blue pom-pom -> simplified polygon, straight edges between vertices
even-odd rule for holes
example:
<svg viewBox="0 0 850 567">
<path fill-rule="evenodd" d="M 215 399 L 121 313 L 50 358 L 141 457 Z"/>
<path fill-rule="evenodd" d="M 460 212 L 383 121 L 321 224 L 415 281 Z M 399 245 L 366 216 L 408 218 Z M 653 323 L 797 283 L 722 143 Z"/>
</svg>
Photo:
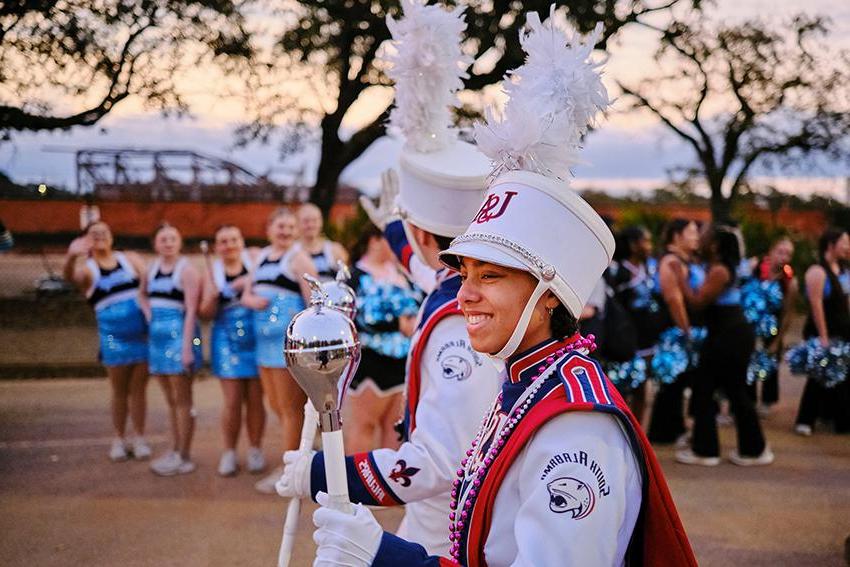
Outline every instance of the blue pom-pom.
<svg viewBox="0 0 850 567">
<path fill-rule="evenodd" d="M 789 350 L 786 354 L 786 360 L 792 373 L 796 374 L 805 375 L 809 378 L 818 382 L 827 388 L 831 388 L 846 380 L 848 369 L 850 369 L 850 343 L 843 341 L 832 341 L 827 347 L 821 346 L 819 338 L 811 338 Z"/>
<path fill-rule="evenodd" d="M 609 379 L 619 388 L 627 390 L 633 390 L 646 380 L 647 376 L 647 366 L 645 361 L 641 356 L 636 356 L 632 359 L 624 362 L 610 362 L 606 364 L 606 373 Z"/>
<path fill-rule="evenodd" d="M 656 351 L 651 361 L 651 366 L 653 377 L 662 383 L 667 384 L 673 383 L 680 374 L 695 366 L 699 363 L 699 351 L 708 331 L 703 327 L 692 327 L 690 337 L 686 336 L 682 330 L 677 327 L 672 327 L 661 333 Z"/>
<path fill-rule="evenodd" d="M 782 309 L 784 296 L 780 282 L 774 280 L 762 281 L 752 278 L 741 287 L 741 306 L 748 321 L 753 325 L 757 337 L 767 339 L 774 337 L 778 334 L 778 328 L 779 324 L 778 317 Z"/>
<path fill-rule="evenodd" d="M 777 356 L 771 354 L 758 347 L 751 356 L 750 361 L 747 371 L 747 383 L 752 384 L 756 382 L 765 380 L 778 371 L 778 363 Z"/>
</svg>

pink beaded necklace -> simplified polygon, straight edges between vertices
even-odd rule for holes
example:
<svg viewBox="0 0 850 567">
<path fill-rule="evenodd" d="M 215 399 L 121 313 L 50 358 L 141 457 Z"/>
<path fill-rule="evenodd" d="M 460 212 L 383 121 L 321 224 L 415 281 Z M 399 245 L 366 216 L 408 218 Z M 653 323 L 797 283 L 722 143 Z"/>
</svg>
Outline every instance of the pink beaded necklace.
<svg viewBox="0 0 850 567">
<path fill-rule="evenodd" d="M 450 554 L 455 561 L 460 561 L 460 544 L 462 533 L 478 495 L 478 491 L 490 467 L 496 459 L 509 437 L 531 405 L 537 392 L 546 381 L 540 379 L 548 369 L 552 368 L 556 361 L 569 352 L 577 350 L 589 353 L 597 349 L 594 335 L 590 334 L 586 337 L 580 337 L 559 349 L 545 359 L 545 363 L 537 367 L 537 372 L 521 404 L 513 410 L 488 449 L 487 453 L 476 470 L 470 484 L 462 510 L 458 510 L 460 488 L 467 472 L 466 467 L 479 444 L 484 442 L 488 423 L 496 410 L 501 405 L 503 398 L 502 392 L 497 398 L 493 409 L 485 417 L 476 436 L 456 472 L 457 478 L 453 481 L 451 494 L 449 518 L 449 528 Z"/>
</svg>

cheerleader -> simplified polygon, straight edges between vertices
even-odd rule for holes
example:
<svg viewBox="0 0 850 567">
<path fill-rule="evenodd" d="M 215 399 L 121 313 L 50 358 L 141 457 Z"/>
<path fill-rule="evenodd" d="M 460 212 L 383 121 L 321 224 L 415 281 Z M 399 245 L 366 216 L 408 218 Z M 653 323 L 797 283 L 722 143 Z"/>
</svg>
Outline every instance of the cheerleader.
<svg viewBox="0 0 850 567">
<path fill-rule="evenodd" d="M 598 365 L 585 355 L 593 345 L 576 334 L 578 315 L 613 254 L 614 238 L 597 213 L 563 182 L 580 136 L 566 136 L 562 129 L 573 127 L 583 131 L 592 103 L 581 98 L 605 92 L 596 74 L 576 66 L 576 56 L 583 62 L 601 32 L 601 28 L 584 44 L 561 48 L 562 35 L 549 22 L 542 24 L 531 12 L 523 45 L 529 52 L 526 65 L 511 74 L 519 79 L 514 85 L 534 85 L 530 91 L 510 91 L 504 121 L 475 129 L 478 146 L 487 149 L 499 172 L 488 189 L 482 210 L 440 258 L 462 274 L 458 299 L 473 348 L 496 359 L 503 367 L 501 393 L 493 402 L 456 473 L 448 515 L 449 557 L 429 556 L 423 547 L 384 532 L 367 508 L 357 504 L 353 515 L 322 507 L 315 512 L 317 565 L 493 566 L 524 565 L 543 567 L 562 565 L 696 565 L 659 466 L 640 427 Z M 565 146 L 551 149 L 552 140 L 562 140 Z M 556 100 L 528 100 L 551 96 Z"/>
<path fill-rule="evenodd" d="M 717 389 L 722 389 L 729 401 L 737 430 L 738 450 L 730 453 L 729 461 L 742 466 L 767 465 L 773 463 L 774 455 L 766 444 L 754 405 L 747 392 L 746 381 L 747 368 L 755 345 L 755 335 L 741 308 L 741 295 L 736 273 L 741 260 L 738 237 L 733 228 L 716 224 L 709 227 L 703 236 L 701 250 L 708 265 L 707 277 L 699 290 L 693 291 L 683 277 L 681 284 L 691 309 L 703 310 L 707 336 L 700 352 L 699 364 L 692 377 L 692 407 L 694 422 L 691 448 L 676 451 L 676 461 L 685 464 L 715 466 L 720 463 L 717 424 L 717 406 L 714 396 Z"/>
<path fill-rule="evenodd" d="M 272 213 L 267 224 L 267 234 L 269 246 L 260 251 L 250 279 L 252 284 L 245 288 L 242 295 L 242 304 L 253 310 L 254 330 L 256 337 L 256 359 L 263 391 L 273 411 L 281 422 L 283 451 L 297 449 L 304 416 L 305 395 L 286 367 L 283 350 L 286 329 L 293 316 L 305 308 L 305 301 L 309 301 L 310 293 L 309 286 L 301 276 L 306 273 L 317 278 L 317 272 L 309 256 L 296 246 L 297 224 L 295 215 L 287 208 L 279 208 Z M 271 494 L 283 469 L 277 469 L 267 477 L 258 482 L 255 486 L 258 491 Z"/>
<path fill-rule="evenodd" d="M 819 263 L 809 267 L 805 274 L 805 287 L 810 309 L 803 331 L 804 338 L 817 338 L 823 348 L 835 341 L 850 341 L 850 308 L 847 303 L 849 297 L 846 274 L 840 266 L 850 258 L 850 238 L 844 229 L 828 228 L 819 239 Z M 808 378 L 800 402 L 795 424 L 795 433 L 811 437 L 817 418 L 833 413 L 835 431 L 839 433 L 850 433 L 850 384 L 847 379 L 828 390 L 813 378 Z"/>
<path fill-rule="evenodd" d="M 704 278 L 704 271 L 701 265 L 696 262 L 696 253 L 699 247 L 699 230 L 695 221 L 678 218 L 669 222 L 663 232 L 664 252 L 658 262 L 658 271 L 655 280 L 655 291 L 663 314 L 661 328 L 678 328 L 686 337 L 690 337 L 694 313 L 689 313 L 685 300 L 685 291 L 681 283 L 687 280 L 691 289 L 699 289 Z M 649 439 L 654 443 L 664 443 L 683 442 L 686 431 L 683 412 L 683 393 L 688 384 L 689 372 L 673 378 L 672 383 L 666 383 L 663 378 L 659 378 L 659 388 L 655 396 L 648 432 Z"/>
<path fill-rule="evenodd" d="M 766 376 L 758 376 L 749 387 L 750 398 L 758 402 L 757 382 L 761 382 L 761 399 L 757 409 L 761 415 L 768 415 L 770 408 L 779 401 L 778 358 L 783 349 L 785 336 L 790 325 L 799 291 L 798 283 L 790 264 L 794 254 L 794 244 L 788 236 L 782 236 L 773 242 L 766 256 L 761 259 L 753 259 L 750 263 L 751 277 L 742 290 L 745 302 L 748 289 L 762 297 L 771 290 L 776 290 L 774 301 L 766 301 L 762 312 L 747 313 L 748 319 L 756 325 L 756 335 L 762 339 L 761 349 L 773 360 Z M 778 310 L 773 305 L 778 306 Z"/>
<path fill-rule="evenodd" d="M 654 352 L 657 340 L 666 322 L 664 313 L 653 293 L 654 282 L 658 268 L 657 260 L 651 257 L 653 248 L 651 235 L 646 228 L 639 226 L 630 226 L 620 232 L 615 257 L 617 270 L 610 270 L 611 285 L 615 297 L 629 314 L 635 327 L 637 340 L 637 350 L 636 355 L 644 360 L 644 368 Z M 645 405 L 645 380 L 633 388 L 626 388 L 630 408 L 640 421 L 644 413 Z"/>
<path fill-rule="evenodd" d="M 192 388 L 193 375 L 203 362 L 197 312 L 201 289 L 201 277 L 197 270 L 181 252 L 182 240 L 180 233 L 174 226 L 164 223 L 154 232 L 153 243 L 157 256 L 148 270 L 148 277 L 143 283 L 143 290 L 150 307 L 149 354 L 150 373 L 158 378 L 169 408 L 173 445 L 172 450 L 151 463 L 152 472 L 161 476 L 171 476 L 193 472 L 196 467 L 189 457 L 195 423 L 195 411 L 193 407 Z"/>
<path fill-rule="evenodd" d="M 346 450 L 349 454 L 365 452 L 378 447 L 397 448 L 399 443 L 394 426 L 400 416 L 405 370 L 405 361 L 410 345 L 410 337 L 416 329 L 416 317 L 422 297 L 411 286 L 401 271 L 385 238 L 378 228 L 373 226 L 362 234 L 357 246 L 361 252 L 352 272 L 351 283 L 357 297 L 357 315 L 355 321 L 361 343 L 361 360 L 350 387 L 345 424 L 345 438 Z"/>
<path fill-rule="evenodd" d="M 83 292 L 95 312 L 100 344 L 100 359 L 106 368 L 110 380 L 112 420 L 116 436 L 111 445 L 109 457 L 113 462 L 124 461 L 131 457 L 141 460 L 150 458 L 151 450 L 144 438 L 146 411 L 146 390 L 148 379 L 147 323 L 139 299 L 140 277 L 145 271 L 143 260 L 134 252 L 118 252 L 113 250 L 113 237 L 109 226 L 105 222 L 97 221 L 88 225 L 82 235 L 70 244 L 63 270 L 64 278 Z M 134 436 L 129 441 L 125 437 L 128 413 L 133 426 Z M 79 257 L 85 257 L 84 266 L 76 266 Z"/>
<path fill-rule="evenodd" d="M 246 250 L 241 231 L 233 225 L 225 225 L 218 228 L 214 238 L 215 253 L 219 257 L 207 265 L 199 313 L 205 319 L 213 319 L 211 338 L 211 364 L 213 374 L 219 378 L 224 400 L 221 418 L 225 449 L 219 461 L 218 474 L 225 477 L 235 475 L 238 470 L 236 448 L 241 428 L 243 404 L 245 407 L 245 422 L 250 445 L 247 455 L 247 470 L 252 473 L 260 473 L 265 467 L 265 460 L 260 446 L 265 425 L 265 410 L 256 359 L 256 344 L 252 311 L 240 303 L 242 292 L 250 283 L 249 275 L 256 254 Z"/>
<path fill-rule="evenodd" d="M 321 281 L 335 278 L 337 262 L 341 261 L 348 264 L 348 253 L 339 243 L 328 240 L 322 233 L 323 221 L 321 210 L 313 203 L 305 203 L 299 207 L 297 214 L 299 229 L 299 239 L 296 246 L 306 251 L 311 258 Z"/>
</svg>

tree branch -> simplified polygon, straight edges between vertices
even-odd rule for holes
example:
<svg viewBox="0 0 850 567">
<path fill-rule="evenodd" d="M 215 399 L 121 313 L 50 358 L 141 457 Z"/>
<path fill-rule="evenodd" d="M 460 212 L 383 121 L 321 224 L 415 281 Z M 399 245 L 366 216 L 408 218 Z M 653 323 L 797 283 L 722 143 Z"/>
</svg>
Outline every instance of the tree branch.
<svg viewBox="0 0 850 567">
<path fill-rule="evenodd" d="M 655 106 L 644 96 L 618 82 L 617 84 L 624 94 L 634 97 L 638 101 L 638 105 L 647 109 L 655 115 L 669 128 L 679 136 L 690 144 L 701 157 L 704 153 L 704 149 L 699 144 L 698 140 L 674 124 L 672 120 L 665 115 L 663 111 Z"/>
</svg>

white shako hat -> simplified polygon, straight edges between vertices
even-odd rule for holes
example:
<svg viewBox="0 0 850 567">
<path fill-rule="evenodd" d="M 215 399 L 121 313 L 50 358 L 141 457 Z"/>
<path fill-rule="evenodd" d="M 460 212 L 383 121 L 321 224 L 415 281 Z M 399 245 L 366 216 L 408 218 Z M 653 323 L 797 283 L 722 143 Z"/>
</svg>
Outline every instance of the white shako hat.
<svg viewBox="0 0 850 567">
<path fill-rule="evenodd" d="M 612 258 L 615 246 L 613 235 L 597 212 L 571 188 L 568 182 L 570 166 L 576 164 L 581 141 L 596 114 L 608 105 L 607 91 L 601 81 L 598 64 L 590 63 L 589 58 L 601 32 L 600 26 L 586 39 L 557 27 L 552 16 L 543 24 L 536 13 L 531 13 L 519 40 L 527 55 L 525 63 L 511 73 L 504 86 L 509 97 L 502 120 L 496 121 L 491 112 L 487 111 L 487 124 L 476 124 L 475 133 L 479 148 L 494 161 L 493 178 L 480 209 L 464 233 L 455 239 L 449 249 L 441 253 L 441 261 L 453 268 L 458 269 L 461 256 L 531 272 L 538 281 L 513 334 L 495 358 L 506 358 L 514 353 L 525 333 L 535 305 L 546 290 L 551 290 L 574 317 L 578 318 L 587 300 Z"/>
<path fill-rule="evenodd" d="M 423 229 L 438 235 L 452 237 L 463 233 L 480 206 L 491 170 L 490 160 L 473 145 L 459 140 L 453 124 L 451 107 L 458 105 L 457 92 L 463 88 L 463 79 L 472 60 L 461 51 L 462 32 L 467 28 L 460 7 L 450 11 L 439 5 L 426 5 L 420 0 L 406 0 L 402 2 L 404 14 L 401 20 L 386 19 L 393 40 L 381 59 L 391 65 L 386 74 L 395 81 L 395 107 L 390 116 L 390 131 L 402 137 L 405 142 L 399 160 L 399 193 L 396 205 L 402 219 Z M 416 241 L 408 234 L 412 246 Z"/>
</svg>

